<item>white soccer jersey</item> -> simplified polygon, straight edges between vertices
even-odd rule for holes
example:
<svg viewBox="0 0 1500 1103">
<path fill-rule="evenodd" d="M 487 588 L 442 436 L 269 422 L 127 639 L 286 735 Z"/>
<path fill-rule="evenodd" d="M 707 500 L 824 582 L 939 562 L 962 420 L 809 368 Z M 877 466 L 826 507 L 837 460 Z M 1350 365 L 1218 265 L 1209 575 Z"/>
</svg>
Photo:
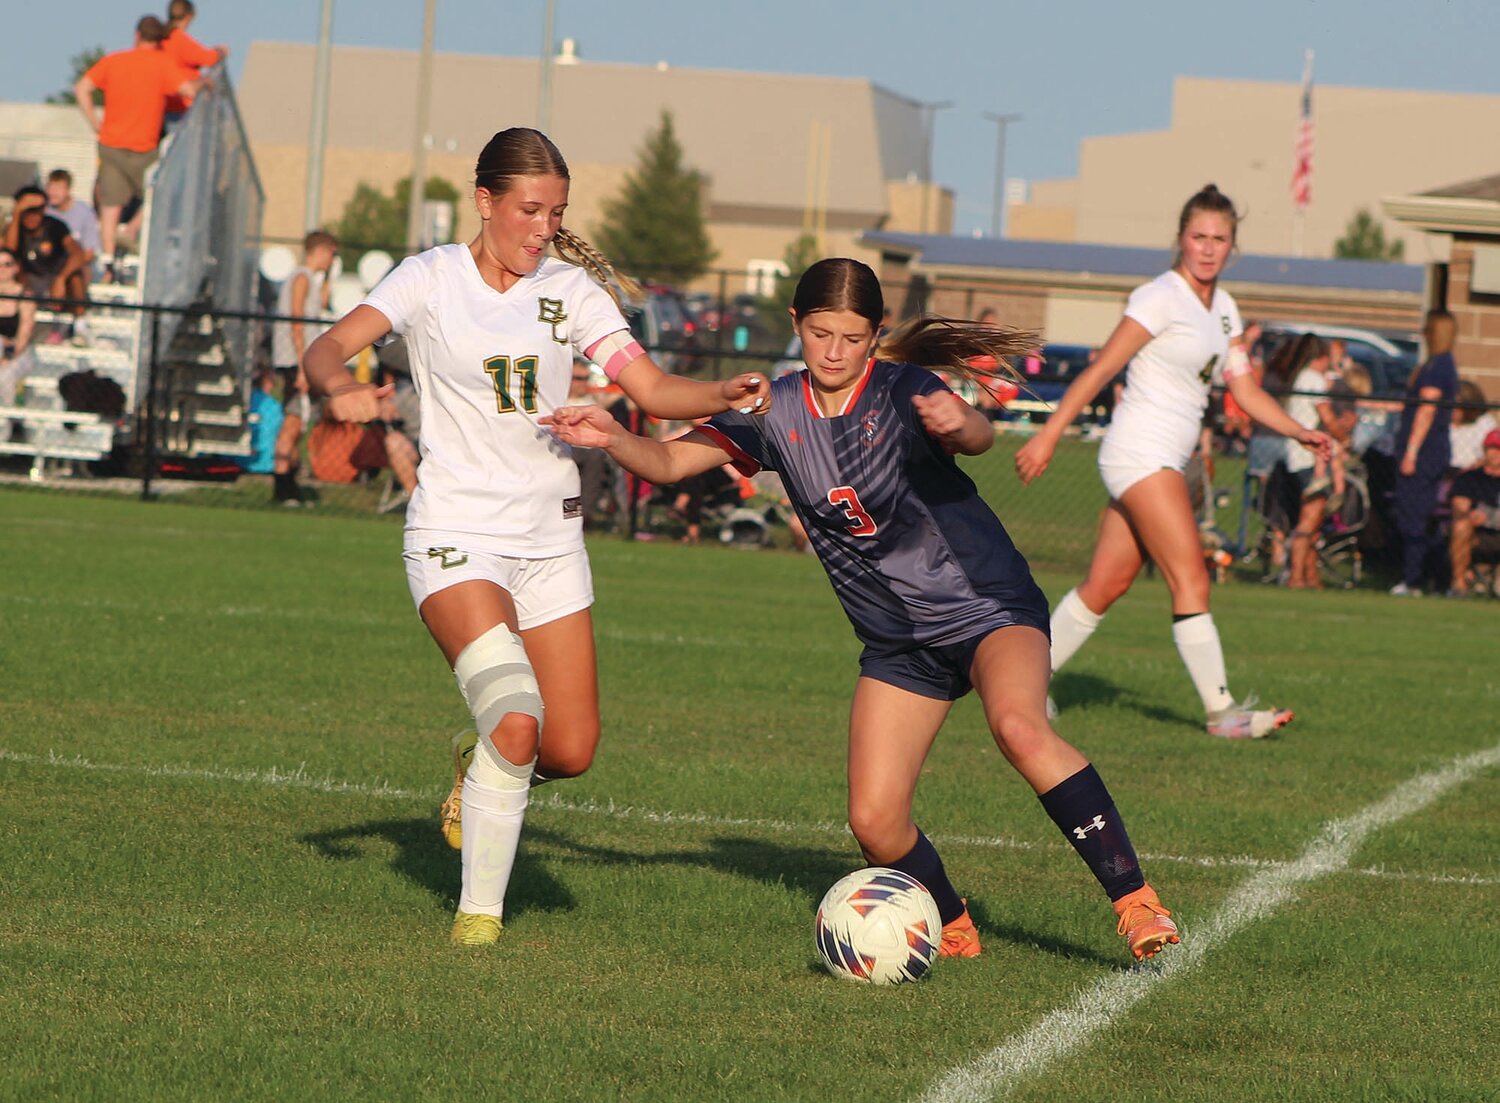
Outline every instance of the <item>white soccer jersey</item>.
<svg viewBox="0 0 1500 1103">
<path fill-rule="evenodd" d="M 583 547 L 579 476 L 569 453 L 537 420 L 567 402 L 573 355 L 628 326 L 611 297 L 581 268 L 549 257 L 502 295 L 483 281 L 467 245 L 452 243 L 406 259 L 372 290 L 363 303 L 381 312 L 408 344 L 412 380 L 421 404 L 419 481 L 407 511 L 407 545 L 423 543 L 422 533 L 466 535 L 478 547 L 494 554 L 528 558 L 550 557 Z"/>
<path fill-rule="evenodd" d="M 1177 270 L 1171 270 L 1132 291 L 1124 313 L 1152 333 L 1152 339 L 1137 353 L 1129 367 L 1124 393 L 1114 412 L 1100 456 L 1100 463 L 1140 463 L 1181 470 L 1195 448 L 1212 384 L 1223 382 L 1223 371 L 1230 343 L 1244 329 L 1235 302 L 1227 292 L 1218 287 L 1207 309 Z"/>
</svg>

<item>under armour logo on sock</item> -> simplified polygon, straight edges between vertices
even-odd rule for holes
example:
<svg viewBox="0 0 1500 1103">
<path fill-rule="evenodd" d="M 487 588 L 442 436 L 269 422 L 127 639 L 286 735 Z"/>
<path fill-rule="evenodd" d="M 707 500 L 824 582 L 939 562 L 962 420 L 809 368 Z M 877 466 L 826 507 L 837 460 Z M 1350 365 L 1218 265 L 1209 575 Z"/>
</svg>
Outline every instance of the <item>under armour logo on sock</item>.
<svg viewBox="0 0 1500 1103">
<path fill-rule="evenodd" d="M 1080 840 L 1085 840 L 1090 830 L 1098 830 L 1102 832 L 1106 825 L 1104 817 L 1096 815 L 1090 823 L 1074 828 L 1072 833 Z"/>
</svg>

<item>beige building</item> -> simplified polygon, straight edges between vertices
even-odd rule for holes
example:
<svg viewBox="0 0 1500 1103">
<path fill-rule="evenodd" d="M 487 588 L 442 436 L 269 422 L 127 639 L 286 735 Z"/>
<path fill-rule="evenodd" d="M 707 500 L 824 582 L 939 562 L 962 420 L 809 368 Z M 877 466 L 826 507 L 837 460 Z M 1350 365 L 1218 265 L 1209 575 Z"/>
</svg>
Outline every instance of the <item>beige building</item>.
<svg viewBox="0 0 1500 1103">
<path fill-rule="evenodd" d="M 1382 202 L 1386 213 L 1409 229 L 1434 239 L 1429 252 L 1449 258 L 1429 265 L 1430 303 L 1451 310 L 1458 326 L 1454 355 L 1462 375 L 1477 381 L 1491 401 L 1500 401 L 1500 175 L 1492 175 L 1464 183 L 1439 187 L 1420 194 L 1388 197 Z"/>
<path fill-rule="evenodd" d="M 807 228 L 823 236 L 822 252 L 872 257 L 857 241 L 862 231 L 888 227 L 950 232 L 953 206 L 951 192 L 923 183 L 926 156 L 920 106 L 866 80 L 579 62 L 553 66 L 549 133 L 568 159 L 573 182 L 567 225 L 587 236 L 599 222 L 601 202 L 614 195 L 664 110 L 671 112 L 686 164 L 706 176 L 705 213 L 719 268 L 750 274 L 778 265 L 787 247 Z M 407 51 L 338 47 L 332 50 L 331 88 L 320 222 L 334 222 L 361 180 L 385 191 L 411 171 L 418 55 Z M 266 189 L 265 237 L 295 240 L 307 229 L 306 190 L 315 47 L 257 42 L 250 48 L 238 94 L 248 134 Z M 540 64 L 536 59 L 440 54 L 434 58 L 427 171 L 470 193 L 476 156 L 492 133 L 509 126 L 537 124 Z M 478 225 L 470 203 L 460 202 L 455 237 L 465 239 Z"/>
<path fill-rule="evenodd" d="M 1166 248 L 1171 244 L 1181 203 L 1205 183 L 1215 182 L 1244 213 L 1239 244 L 1245 253 L 1329 258 L 1352 216 L 1363 207 L 1380 220 L 1387 236 L 1405 242 L 1405 261 L 1418 264 L 1447 258 L 1432 251 L 1447 244 L 1383 213 L 1382 196 L 1414 193 L 1493 172 L 1500 125 L 1500 96 L 1424 92 L 1317 85 L 1314 90 L 1315 144 L 1312 197 L 1299 231 L 1290 193 L 1300 98 L 1300 85 L 1181 77 L 1174 81 L 1170 127 L 1165 130 L 1085 139 L 1081 145 L 1077 178 L 1033 182 L 1027 202 L 1008 207 L 1008 234 L 1013 238 Z"/>
</svg>

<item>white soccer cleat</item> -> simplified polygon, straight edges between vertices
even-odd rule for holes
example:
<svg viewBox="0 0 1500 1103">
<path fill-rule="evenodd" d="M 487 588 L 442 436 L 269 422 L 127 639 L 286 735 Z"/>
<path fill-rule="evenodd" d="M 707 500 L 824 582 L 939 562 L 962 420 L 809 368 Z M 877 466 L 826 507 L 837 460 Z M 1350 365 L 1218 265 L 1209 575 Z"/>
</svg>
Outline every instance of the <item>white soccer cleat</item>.
<svg viewBox="0 0 1500 1103">
<path fill-rule="evenodd" d="M 1225 739 L 1260 739 L 1295 719 L 1292 710 L 1282 709 L 1255 709 L 1256 700 L 1253 695 L 1242 702 L 1208 716 L 1206 727 L 1208 734 Z"/>
</svg>

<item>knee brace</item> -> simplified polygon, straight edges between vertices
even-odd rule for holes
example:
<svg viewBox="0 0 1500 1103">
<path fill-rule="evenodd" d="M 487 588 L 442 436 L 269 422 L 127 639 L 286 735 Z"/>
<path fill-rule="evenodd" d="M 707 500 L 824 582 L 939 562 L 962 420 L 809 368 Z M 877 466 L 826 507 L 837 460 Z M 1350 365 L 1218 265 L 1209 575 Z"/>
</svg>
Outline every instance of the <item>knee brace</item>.
<svg viewBox="0 0 1500 1103">
<path fill-rule="evenodd" d="M 459 655 L 454 666 L 455 679 L 474 719 L 481 743 L 490 743 L 489 736 L 506 713 L 521 713 L 535 718 L 540 729 L 543 718 L 543 705 L 535 675 L 520 639 L 503 623 L 475 638 Z"/>
</svg>

